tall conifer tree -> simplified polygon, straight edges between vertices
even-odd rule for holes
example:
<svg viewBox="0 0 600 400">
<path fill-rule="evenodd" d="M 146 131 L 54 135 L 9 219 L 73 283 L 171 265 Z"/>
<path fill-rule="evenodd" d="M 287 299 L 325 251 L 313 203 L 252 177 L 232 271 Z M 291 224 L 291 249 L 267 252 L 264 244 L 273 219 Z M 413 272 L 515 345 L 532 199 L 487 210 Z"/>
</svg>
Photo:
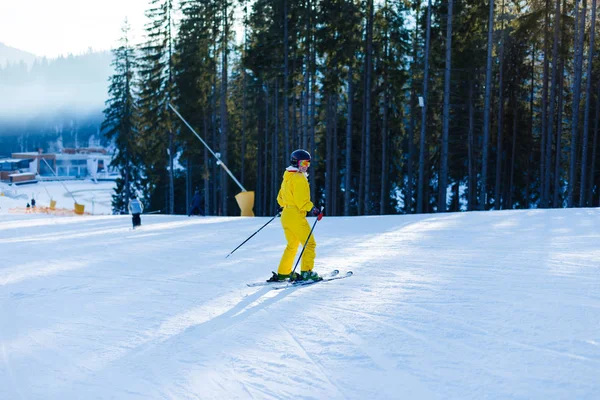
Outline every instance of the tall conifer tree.
<svg viewBox="0 0 600 400">
<path fill-rule="evenodd" d="M 116 167 L 120 173 L 112 202 L 113 210 L 118 213 L 126 211 L 129 199 L 139 188 L 141 174 L 139 162 L 139 152 L 137 147 L 136 102 L 134 88 L 134 80 L 136 64 L 135 50 L 130 41 L 130 27 L 126 19 L 122 29 L 123 36 L 120 41 L 120 46 L 112 51 L 114 56 L 112 64 L 115 72 L 111 78 L 108 93 L 109 97 L 106 103 L 107 107 L 104 111 L 104 119 L 101 128 L 108 139 L 113 141 L 116 147 L 116 153 L 110 165 Z"/>
</svg>

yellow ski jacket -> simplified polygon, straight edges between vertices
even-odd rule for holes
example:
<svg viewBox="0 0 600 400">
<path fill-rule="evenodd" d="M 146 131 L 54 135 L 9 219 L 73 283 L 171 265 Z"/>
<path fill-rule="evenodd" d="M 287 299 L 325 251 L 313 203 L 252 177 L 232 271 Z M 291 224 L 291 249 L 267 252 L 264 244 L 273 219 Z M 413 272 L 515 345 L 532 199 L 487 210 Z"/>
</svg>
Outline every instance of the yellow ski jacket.
<svg viewBox="0 0 600 400">
<path fill-rule="evenodd" d="M 292 170 L 286 170 L 283 176 L 283 181 L 277 198 L 278 204 L 282 207 L 295 207 L 301 211 L 309 212 L 313 209 L 314 205 L 311 201 L 310 196 L 310 192 L 308 180 L 305 174 L 297 170 L 290 169 Z"/>
</svg>

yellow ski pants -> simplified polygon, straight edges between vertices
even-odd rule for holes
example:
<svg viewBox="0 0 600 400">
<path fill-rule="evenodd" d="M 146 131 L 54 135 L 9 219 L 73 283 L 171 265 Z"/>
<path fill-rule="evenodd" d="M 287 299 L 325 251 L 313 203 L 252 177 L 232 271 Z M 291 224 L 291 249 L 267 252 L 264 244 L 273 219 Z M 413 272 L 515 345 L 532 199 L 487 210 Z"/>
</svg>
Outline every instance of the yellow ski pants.
<svg viewBox="0 0 600 400">
<path fill-rule="evenodd" d="M 282 256 L 278 269 L 278 273 L 288 275 L 292 273 L 293 264 L 299 245 L 304 245 L 310 232 L 311 228 L 306 218 L 306 212 L 299 210 L 297 207 L 289 206 L 284 208 L 281 217 L 281 221 L 287 242 L 287 245 Z M 312 234 L 302 255 L 301 266 L 301 271 L 308 271 L 313 269 L 316 255 L 316 242 Z"/>
</svg>

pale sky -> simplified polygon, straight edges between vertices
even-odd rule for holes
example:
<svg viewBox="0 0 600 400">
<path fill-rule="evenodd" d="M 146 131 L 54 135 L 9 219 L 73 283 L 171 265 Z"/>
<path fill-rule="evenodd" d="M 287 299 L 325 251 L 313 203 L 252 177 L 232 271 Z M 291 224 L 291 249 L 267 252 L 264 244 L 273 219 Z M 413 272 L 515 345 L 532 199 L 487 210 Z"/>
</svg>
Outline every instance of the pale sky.
<svg viewBox="0 0 600 400">
<path fill-rule="evenodd" d="M 122 34 L 121 29 L 126 17 L 132 29 L 133 42 L 137 44 L 142 38 L 143 26 L 146 21 L 144 14 L 151 0 L 0 0 L 0 43 L 41 56 L 55 58 L 61 55 L 85 53 L 90 47 L 94 50 L 108 50 L 118 46 L 118 41 Z"/>
</svg>

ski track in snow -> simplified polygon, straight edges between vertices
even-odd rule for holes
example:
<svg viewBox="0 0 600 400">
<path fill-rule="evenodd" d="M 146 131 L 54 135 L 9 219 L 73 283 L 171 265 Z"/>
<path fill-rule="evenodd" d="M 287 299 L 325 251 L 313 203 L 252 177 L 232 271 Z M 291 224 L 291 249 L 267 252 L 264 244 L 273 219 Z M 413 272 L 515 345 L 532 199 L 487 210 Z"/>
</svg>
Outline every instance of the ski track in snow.
<svg viewBox="0 0 600 400">
<path fill-rule="evenodd" d="M 596 208 L 348 218 L 324 218 L 315 229 L 318 272 L 354 270 L 353 278 L 278 291 L 263 287 L 246 288 L 246 283 L 266 278 L 276 268 L 285 244 L 278 219 L 226 260 L 226 255 L 268 219 L 264 218 L 196 218 L 144 215 L 141 229 L 132 231 L 130 216 L 53 217 L 36 215 L 0 215 L 0 350 L 0 399 L 92 399 L 114 398 L 139 399 L 384 399 L 407 398 L 442 399 L 516 398 L 539 399 L 594 399 L 600 389 L 600 265 L 600 213 Z"/>
</svg>

